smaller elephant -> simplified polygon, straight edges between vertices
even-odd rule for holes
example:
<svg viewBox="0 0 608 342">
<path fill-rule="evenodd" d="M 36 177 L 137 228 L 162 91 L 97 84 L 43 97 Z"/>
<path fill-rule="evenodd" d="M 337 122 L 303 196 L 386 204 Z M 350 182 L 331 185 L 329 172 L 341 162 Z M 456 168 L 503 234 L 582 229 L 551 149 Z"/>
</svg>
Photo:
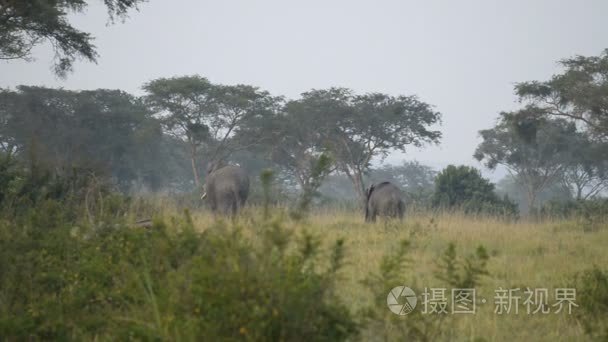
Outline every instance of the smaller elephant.
<svg viewBox="0 0 608 342">
<path fill-rule="evenodd" d="M 216 169 L 212 167 L 207 175 L 206 181 L 203 187 L 203 194 L 200 199 L 206 199 L 214 213 L 219 213 L 225 215 L 235 216 L 240 209 L 244 206 L 249 193 L 249 178 L 245 170 L 238 166 L 229 165 Z"/>
<path fill-rule="evenodd" d="M 375 222 L 378 215 L 382 216 L 402 219 L 404 215 L 405 205 L 400 189 L 396 186 L 389 182 L 384 182 L 377 184 L 372 184 L 366 191 L 365 216 L 366 222 Z"/>
</svg>

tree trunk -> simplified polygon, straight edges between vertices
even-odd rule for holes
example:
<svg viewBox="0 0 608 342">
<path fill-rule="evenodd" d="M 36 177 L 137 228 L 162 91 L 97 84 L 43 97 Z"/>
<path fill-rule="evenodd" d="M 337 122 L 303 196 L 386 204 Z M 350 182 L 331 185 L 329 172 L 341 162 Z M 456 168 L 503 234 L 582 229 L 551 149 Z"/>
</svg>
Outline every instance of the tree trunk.
<svg viewBox="0 0 608 342">
<path fill-rule="evenodd" d="M 351 179 L 355 188 L 357 195 L 359 199 L 359 202 L 362 207 L 365 207 L 366 203 L 366 199 L 362 173 L 358 170 L 354 170 L 354 174 L 352 175 Z"/>
<path fill-rule="evenodd" d="M 196 162 L 196 146 L 192 145 L 191 146 L 191 151 L 190 155 L 192 168 L 195 185 L 198 188 L 200 188 L 200 182 L 199 175 Z"/>
<path fill-rule="evenodd" d="M 532 214 L 537 209 L 535 208 L 536 202 L 536 198 L 537 194 L 536 190 L 532 189 L 529 189 L 528 192 L 528 215 Z"/>
<path fill-rule="evenodd" d="M 365 190 L 365 186 L 363 182 L 363 177 L 361 173 L 357 172 L 356 176 L 357 182 L 357 188 L 361 202 L 364 206 L 365 205 L 366 199 Z"/>
</svg>

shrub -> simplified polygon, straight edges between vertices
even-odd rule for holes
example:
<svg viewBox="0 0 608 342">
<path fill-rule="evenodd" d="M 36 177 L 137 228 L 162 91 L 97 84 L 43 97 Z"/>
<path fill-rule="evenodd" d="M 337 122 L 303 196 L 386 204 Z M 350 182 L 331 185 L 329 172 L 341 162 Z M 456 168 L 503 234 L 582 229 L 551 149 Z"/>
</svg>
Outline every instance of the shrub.
<svg viewBox="0 0 608 342">
<path fill-rule="evenodd" d="M 335 283 L 344 254 L 342 241 L 337 241 L 331 249 L 327 259 L 321 257 L 321 244 L 317 237 L 304 233 L 296 235 L 283 229 L 280 222 L 258 222 L 261 234 L 252 240 L 243 237 L 240 229 L 220 222 L 200 233 L 195 230 L 188 212 L 168 223 L 157 219 L 150 229 L 136 228 L 119 221 L 86 225 L 86 221 L 76 225 L 60 202 L 51 199 L 41 202 L 19 221 L 0 221 L 0 335 L 9 340 L 41 339 L 46 340 L 92 340 L 96 339 L 113 340 L 294 340 L 344 340 L 357 334 L 358 327 L 350 312 L 335 295 Z"/>
<path fill-rule="evenodd" d="M 541 209 L 539 214 L 540 218 L 545 218 L 567 220 L 572 220 L 570 224 L 574 224 L 576 228 L 581 229 L 585 232 L 594 232 L 599 230 L 603 227 L 608 227 L 608 199 L 597 198 L 599 199 L 571 201 L 564 202 L 556 201 L 552 201 L 545 204 Z"/>
<path fill-rule="evenodd" d="M 608 311 L 608 271 L 595 267 L 577 275 L 575 287 L 577 290 L 577 303 L 579 306 L 575 312 L 578 320 L 584 328 L 587 335 L 589 335 L 592 339 L 605 341 L 608 340 L 608 318 L 605 316 Z"/>
<path fill-rule="evenodd" d="M 454 288 L 474 288 L 479 285 L 481 277 L 489 274 L 486 267 L 489 256 L 486 250 L 482 245 L 478 246 L 474 253 L 464 258 L 459 258 L 456 251 L 456 247 L 454 243 L 450 243 L 438 263 L 438 269 L 435 273 L 435 277 L 445 282 Z"/>
<path fill-rule="evenodd" d="M 488 180 L 482 177 L 480 171 L 474 168 L 466 166 L 459 166 L 449 165 L 436 176 L 435 183 L 435 189 L 432 200 L 433 206 L 437 208 L 450 209 L 460 209 L 469 214 L 485 214 L 505 216 L 517 216 L 517 205 L 506 197 L 500 198 L 494 191 L 494 185 Z"/>
<path fill-rule="evenodd" d="M 363 340 L 386 341 L 401 340 L 416 341 L 453 340 L 456 336 L 452 336 L 454 321 L 453 316 L 443 315 L 424 314 L 418 307 L 405 316 L 395 315 L 386 309 L 387 294 L 393 287 L 406 284 L 417 294 L 423 293 L 422 289 L 416 287 L 416 279 L 408 274 L 412 274 L 408 255 L 412 245 L 404 239 L 396 251 L 383 257 L 379 268 L 379 272 L 370 274 L 363 283 L 372 295 L 373 305 L 365 308 L 361 315 L 364 319 L 366 329 L 362 333 Z M 475 252 L 464 258 L 458 256 L 455 244 L 451 243 L 440 258 L 435 277 L 446 285 L 455 288 L 472 288 L 479 286 L 481 278 L 489 274 L 486 268 L 489 256 L 483 246 L 479 246 Z M 423 306 L 420 302 L 423 297 L 418 295 L 418 305 Z"/>
</svg>

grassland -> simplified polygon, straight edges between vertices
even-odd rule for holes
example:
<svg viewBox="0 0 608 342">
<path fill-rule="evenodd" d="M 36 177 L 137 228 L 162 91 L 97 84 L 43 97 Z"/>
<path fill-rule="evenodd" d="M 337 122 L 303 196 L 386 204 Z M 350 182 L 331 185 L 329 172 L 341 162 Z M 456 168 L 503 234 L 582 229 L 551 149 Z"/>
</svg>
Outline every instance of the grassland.
<svg viewBox="0 0 608 342">
<path fill-rule="evenodd" d="M 497 218 L 468 216 L 458 213 L 409 212 L 403 222 L 379 220 L 376 224 L 365 224 L 361 213 L 347 210 L 316 209 L 296 221 L 287 209 L 249 207 L 234 220 L 217 218 L 192 202 L 161 198 L 129 200 L 113 196 L 83 209 L 77 201 L 72 208 L 51 199 L 0 220 L 0 339 L 120 340 L 209 340 L 222 336 L 224 340 L 329 340 L 398 341 L 402 340 L 499 341 L 559 341 L 592 340 L 585 328 L 590 317 L 599 317 L 599 329 L 605 328 L 608 299 L 607 253 L 608 227 L 605 221 L 566 220 L 502 220 Z M 477 296 L 476 314 L 421 314 L 423 288 L 446 288 L 448 298 L 455 285 L 446 279 L 446 252 L 453 243 L 457 254 L 448 259 L 456 262 L 460 273 L 465 264 L 479 259 L 479 246 L 483 246 L 484 271 L 474 285 Z M 550 305 L 555 303 L 554 288 L 576 288 L 580 306 L 568 313 L 528 314 L 523 304 L 525 288 L 548 290 Z M 386 298 L 392 287 L 407 285 L 416 291 L 419 301 L 416 311 L 402 317 L 388 310 Z M 520 289 L 519 313 L 495 314 L 495 289 Z M 576 275 L 595 268 L 603 270 L 597 278 L 580 282 Z M 152 226 L 145 227 L 133 225 L 138 219 L 154 217 Z M 606 336 L 608 330 L 599 330 L 597 336 Z M 585 307 L 586 317 L 576 314 Z M 334 258 L 338 249 L 343 258 Z M 405 239 L 410 245 L 403 249 Z"/>
<path fill-rule="evenodd" d="M 508 221 L 484 217 L 469 217 L 456 213 L 435 215 L 427 213 L 410 214 L 402 223 L 380 221 L 374 224 L 364 224 L 360 214 L 352 212 L 327 212 L 313 214 L 303 221 L 291 221 L 287 215 L 275 213 L 288 229 L 296 232 L 304 230 L 323 237 L 326 248 L 334 240 L 344 238 L 346 242 L 346 264 L 340 274 L 339 294 L 354 312 L 368 305 L 386 308 L 385 301 L 374 303 L 368 290 L 361 283 L 371 273 L 376 272 L 383 257 L 396 252 L 400 241 L 405 239 L 411 242 L 408 270 L 402 276 L 402 283 L 393 286 L 405 284 L 414 288 L 448 288 L 448 296 L 450 287 L 436 277 L 439 259 L 450 243 L 454 243 L 459 254 L 465 256 L 472 253 L 480 245 L 485 247 L 490 256 L 487 266 L 489 275 L 481 277 L 481 283 L 476 289 L 478 298 L 477 311 L 474 315 L 461 314 L 451 315 L 449 322 L 441 329 L 450 329 L 447 335 L 450 339 L 462 341 L 510 341 L 514 340 L 545 341 L 571 341 L 585 339 L 584 331 L 573 315 L 554 313 L 555 308 L 548 314 L 527 314 L 523 304 L 525 288 L 547 288 L 549 292 L 549 305 L 554 303 L 554 288 L 573 287 L 576 274 L 595 265 L 602 267 L 608 263 L 608 229 L 601 228 L 590 232 L 581 222 L 544 220 L 540 222 L 522 220 Z M 521 288 L 519 313 L 496 314 L 494 302 L 495 289 L 508 289 Z M 244 229 L 245 234 L 254 239 L 257 233 L 253 224 L 260 211 L 251 209 L 235 223 Z M 213 217 L 206 213 L 194 212 L 195 227 L 202 230 L 211 225 Z M 408 316 L 392 318 L 407 324 Z M 388 289 L 378 288 L 380 293 L 388 293 Z M 170 209 L 161 215 L 173 215 Z M 488 300 L 484 305 L 478 301 L 482 298 Z"/>
</svg>

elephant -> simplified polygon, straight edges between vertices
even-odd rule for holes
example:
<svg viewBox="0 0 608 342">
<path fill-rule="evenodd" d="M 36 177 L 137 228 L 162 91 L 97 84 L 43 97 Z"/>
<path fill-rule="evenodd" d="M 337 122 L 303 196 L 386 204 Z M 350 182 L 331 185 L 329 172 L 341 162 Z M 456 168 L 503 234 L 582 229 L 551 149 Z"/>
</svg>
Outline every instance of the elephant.
<svg viewBox="0 0 608 342">
<path fill-rule="evenodd" d="M 213 167 L 209 169 L 203 189 L 203 194 L 200 199 L 206 199 L 214 213 L 219 214 L 235 216 L 240 209 L 244 206 L 249 193 L 249 178 L 245 170 L 238 166 L 228 165 L 216 169 Z"/>
<path fill-rule="evenodd" d="M 388 217 L 403 219 L 405 208 L 405 203 L 400 189 L 392 183 L 387 181 L 377 184 L 372 184 L 366 191 L 365 214 L 365 222 L 375 222 L 378 215 Z"/>
</svg>

